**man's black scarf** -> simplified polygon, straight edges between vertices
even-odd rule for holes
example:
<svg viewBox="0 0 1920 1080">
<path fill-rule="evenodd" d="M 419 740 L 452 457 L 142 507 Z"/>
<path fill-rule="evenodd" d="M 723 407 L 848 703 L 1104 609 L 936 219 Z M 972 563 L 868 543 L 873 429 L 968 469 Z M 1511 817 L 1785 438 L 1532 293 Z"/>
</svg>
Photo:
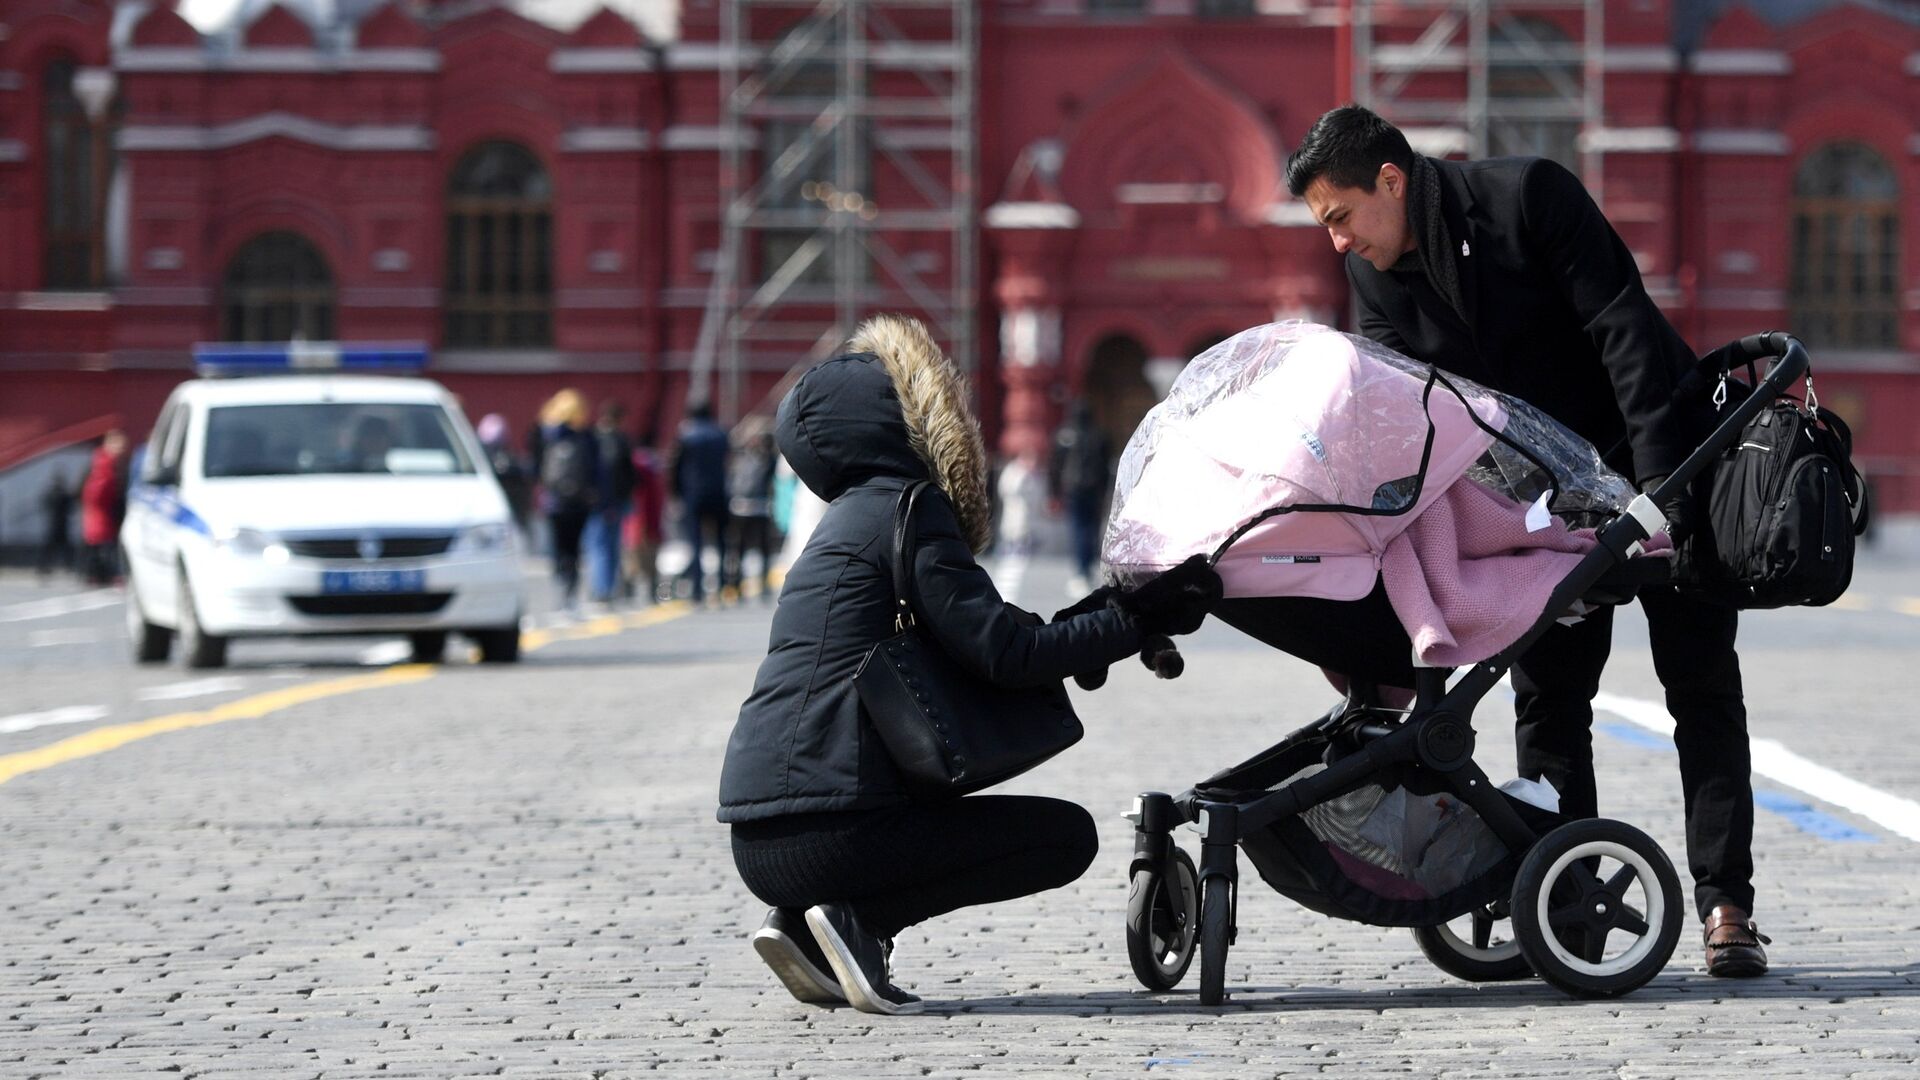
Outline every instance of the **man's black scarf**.
<svg viewBox="0 0 1920 1080">
<path fill-rule="evenodd" d="M 1436 166 L 1430 158 L 1415 154 L 1409 178 L 1407 200 L 1410 229 L 1417 241 L 1416 248 L 1402 257 L 1391 269 L 1403 273 L 1424 273 L 1434 288 L 1462 318 L 1466 318 L 1464 301 L 1456 263 L 1452 254 L 1453 242 L 1441 205 L 1441 186 Z"/>
</svg>

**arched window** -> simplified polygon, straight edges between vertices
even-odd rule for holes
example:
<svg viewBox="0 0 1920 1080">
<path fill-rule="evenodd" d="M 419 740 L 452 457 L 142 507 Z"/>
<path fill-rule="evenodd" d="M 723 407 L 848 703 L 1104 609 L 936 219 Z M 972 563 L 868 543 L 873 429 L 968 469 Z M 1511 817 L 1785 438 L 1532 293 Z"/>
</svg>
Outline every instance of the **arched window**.
<svg viewBox="0 0 1920 1080">
<path fill-rule="evenodd" d="M 1092 407 L 1095 420 L 1116 449 L 1125 445 L 1142 418 L 1161 399 L 1147 375 L 1148 350 L 1138 339 L 1124 332 L 1103 337 L 1091 350 L 1084 382 L 1084 394 Z"/>
<path fill-rule="evenodd" d="M 332 276 L 321 253 L 299 234 L 281 231 L 261 234 L 247 243 L 229 262 L 224 279 L 222 301 L 224 337 L 230 341 L 331 340 L 334 336 L 334 301 Z"/>
<path fill-rule="evenodd" d="M 528 150 L 511 142 L 484 142 L 463 157 L 451 175 L 447 202 L 444 325 L 444 343 L 449 347 L 516 348 L 548 346 L 552 341 L 552 186 L 546 171 Z"/>
<path fill-rule="evenodd" d="M 1843 141 L 1820 147 L 1803 162 L 1796 176 L 1790 286 L 1791 326 L 1809 345 L 1858 349 L 1885 349 L 1899 347 L 1900 281 L 1900 221 L 1898 180 L 1886 161 L 1869 146 Z"/>
<path fill-rule="evenodd" d="M 43 138 L 46 190 L 45 244 L 43 254 L 44 284 L 48 289 L 93 289 L 107 284 L 104 222 L 107 190 L 112 170 L 112 120 L 118 104 L 103 110 L 102 122 L 94 123 L 76 87 L 78 69 L 72 61 L 64 58 L 50 62 L 43 74 Z"/>
</svg>

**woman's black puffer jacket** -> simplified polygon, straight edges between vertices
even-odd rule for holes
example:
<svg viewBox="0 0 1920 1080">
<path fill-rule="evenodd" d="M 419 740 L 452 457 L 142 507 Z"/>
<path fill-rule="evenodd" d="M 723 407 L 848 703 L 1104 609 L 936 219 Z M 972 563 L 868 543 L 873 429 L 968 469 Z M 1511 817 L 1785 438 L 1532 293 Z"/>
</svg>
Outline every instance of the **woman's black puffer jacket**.
<svg viewBox="0 0 1920 1080">
<path fill-rule="evenodd" d="M 863 810 L 911 801 L 859 702 L 852 678 L 873 644 L 894 634 L 890 562 L 893 516 L 899 493 L 914 480 L 934 478 L 945 497 L 930 491 L 919 500 L 913 578 L 924 626 L 955 660 L 987 680 L 1008 687 L 1039 685 L 1100 667 L 1139 651 L 1142 634 L 1129 616 L 1109 608 L 1053 624 L 1028 625 L 1004 602 L 973 554 L 987 535 L 985 476 L 978 427 L 964 408 L 964 382 L 922 329 L 906 320 L 875 320 L 851 345 L 861 351 L 823 362 L 803 376 L 779 407 L 776 432 L 779 448 L 804 483 L 830 505 L 786 578 L 772 623 L 770 648 L 731 735 L 721 776 L 719 821 L 742 822 L 810 812 Z"/>
</svg>

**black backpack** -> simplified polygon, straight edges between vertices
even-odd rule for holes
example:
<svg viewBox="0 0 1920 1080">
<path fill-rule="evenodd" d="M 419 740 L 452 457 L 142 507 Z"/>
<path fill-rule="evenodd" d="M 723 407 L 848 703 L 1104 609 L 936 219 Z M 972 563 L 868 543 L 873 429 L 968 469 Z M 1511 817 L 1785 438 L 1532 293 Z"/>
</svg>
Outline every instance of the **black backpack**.
<svg viewBox="0 0 1920 1080">
<path fill-rule="evenodd" d="M 540 473 L 541 487 L 554 499 L 562 503 L 583 503 L 588 501 L 588 489 L 591 481 L 590 472 L 581 435 L 569 432 L 561 435 L 546 446 Z"/>
<path fill-rule="evenodd" d="M 1867 528 L 1869 509 L 1865 484 L 1851 461 L 1852 437 L 1847 425 L 1810 394 L 1807 403 L 1787 396 L 1775 400 L 1749 420 L 1737 441 L 1722 452 L 1693 490 L 1705 493 L 1705 523 L 1687 543 L 1685 554 L 1698 587 L 1742 609 L 1828 605 L 1845 592 L 1851 580 L 1856 536 Z M 1723 384 L 1735 403 L 1752 392 L 1747 385 L 1723 377 Z"/>
</svg>

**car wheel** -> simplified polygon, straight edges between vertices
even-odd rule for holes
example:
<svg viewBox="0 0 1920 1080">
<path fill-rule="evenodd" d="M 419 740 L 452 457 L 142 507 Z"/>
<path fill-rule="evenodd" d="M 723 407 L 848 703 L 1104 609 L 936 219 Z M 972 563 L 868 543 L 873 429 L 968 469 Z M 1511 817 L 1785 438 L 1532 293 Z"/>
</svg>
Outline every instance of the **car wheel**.
<svg viewBox="0 0 1920 1080">
<path fill-rule="evenodd" d="M 442 661 L 447 643 L 448 635 L 445 631 L 418 632 L 409 636 L 411 662 L 421 664 L 435 664 Z"/>
<path fill-rule="evenodd" d="M 137 589 L 129 579 L 124 611 L 126 624 L 135 662 L 143 664 L 161 663 L 167 660 L 172 648 L 173 631 L 147 621 L 140 603 Z"/>
<path fill-rule="evenodd" d="M 228 638 L 204 632 L 199 622 L 187 574 L 183 567 L 180 573 L 177 594 L 177 612 L 178 630 L 184 663 L 189 668 L 197 669 L 218 668 L 226 665 Z"/>
<path fill-rule="evenodd" d="M 481 655 L 481 662 L 487 664 L 516 663 L 520 656 L 520 629 L 516 626 L 478 631 L 470 635 L 479 647 Z"/>
</svg>

